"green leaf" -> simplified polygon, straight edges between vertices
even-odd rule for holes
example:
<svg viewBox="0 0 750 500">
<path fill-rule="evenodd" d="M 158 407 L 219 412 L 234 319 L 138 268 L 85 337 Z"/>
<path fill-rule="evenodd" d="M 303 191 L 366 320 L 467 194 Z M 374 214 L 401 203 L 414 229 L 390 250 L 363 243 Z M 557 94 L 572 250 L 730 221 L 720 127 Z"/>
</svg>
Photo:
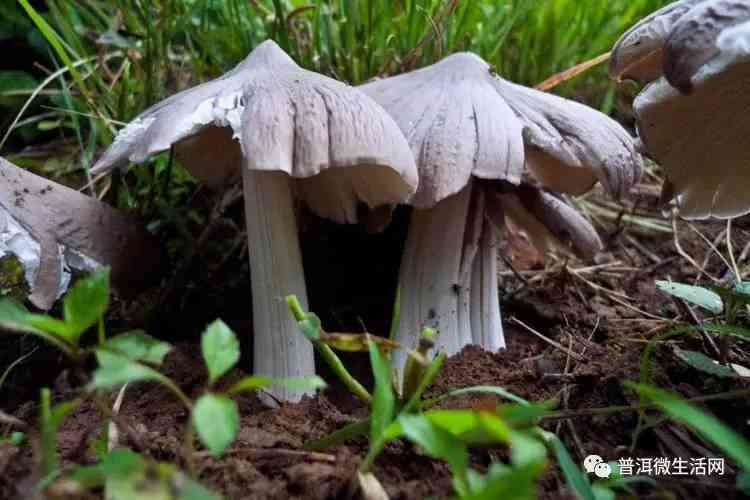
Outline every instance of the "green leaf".
<svg viewBox="0 0 750 500">
<path fill-rule="evenodd" d="M 325 388 L 327 385 L 323 379 L 319 376 L 297 377 L 292 377 L 281 379 L 273 379 L 269 377 L 260 375 L 253 375 L 244 377 L 233 385 L 227 392 L 230 394 L 252 391 L 273 386 L 280 386 L 298 390 L 316 390 Z"/>
<path fill-rule="evenodd" d="M 64 297 L 63 304 L 64 318 L 70 329 L 67 339 L 73 344 L 77 344 L 81 335 L 96 323 L 103 316 L 107 309 L 109 297 L 109 269 L 103 269 L 93 273 L 89 276 L 78 281 Z"/>
<path fill-rule="evenodd" d="M 673 351 L 680 360 L 692 367 L 707 374 L 725 378 L 733 378 L 737 376 L 736 372 L 730 367 L 720 364 L 711 358 L 700 352 L 680 349 L 679 347 L 674 347 Z"/>
<path fill-rule="evenodd" d="M 194 407 L 192 418 L 195 429 L 202 442 L 215 458 L 219 458 L 234 439 L 239 429 L 239 415 L 236 403 L 231 399 L 225 396 L 209 393 L 200 397 Z"/>
<path fill-rule="evenodd" d="M 551 447 L 568 485 L 576 494 L 580 499 L 587 500 L 596 500 L 596 498 L 588 478 L 582 471 L 573 461 L 565 446 L 559 438 L 552 433 L 541 431 L 547 442 Z"/>
<path fill-rule="evenodd" d="M 395 409 L 395 396 L 393 390 L 391 376 L 391 369 L 389 360 L 381 354 L 379 348 L 374 342 L 370 341 L 369 346 L 370 360 L 375 380 L 373 392 L 370 436 L 371 442 L 375 442 L 381 438 L 383 432 L 394 419 Z"/>
<path fill-rule="evenodd" d="M 543 469 L 547 460 L 547 450 L 543 443 L 533 434 L 528 431 L 521 431 L 511 430 L 509 435 L 511 446 L 511 461 L 514 466 L 519 467 L 536 467 L 540 473 Z"/>
<path fill-rule="evenodd" d="M 228 326 L 222 320 L 216 320 L 207 327 L 202 336 L 202 353 L 209 375 L 209 380 L 212 385 L 214 383 L 225 374 L 238 362 L 240 355 L 240 347 L 239 342 L 236 336 Z"/>
<path fill-rule="evenodd" d="M 424 415 L 401 415 L 398 419 L 403 435 L 411 441 L 420 446 L 430 456 L 444 460 L 449 463 L 454 474 L 460 476 L 465 475 L 469 463 L 468 450 L 465 444 L 454 435 L 437 425 Z"/>
<path fill-rule="evenodd" d="M 536 480 L 539 473 L 532 467 L 512 468 L 500 463 L 492 463 L 485 477 L 478 479 L 474 473 L 469 476 L 474 476 L 471 492 L 461 497 L 467 500 L 494 500 L 499 499 L 532 500 L 536 498 Z"/>
<path fill-rule="evenodd" d="M 56 436 L 58 429 L 64 418 L 72 412 L 80 403 L 79 399 L 63 402 L 53 407 L 51 404 L 51 391 L 47 388 L 41 389 L 40 402 L 40 436 L 39 438 L 42 455 L 41 462 L 41 469 L 44 477 L 49 477 L 58 471 L 58 466 L 56 450 Z"/>
<path fill-rule="evenodd" d="M 169 381 L 161 374 L 152 368 L 131 360 L 122 355 L 113 353 L 99 348 L 96 352 L 96 356 L 99 366 L 95 371 L 93 377 L 93 386 L 100 389 L 110 389 L 130 382 L 143 381 L 156 381 L 169 384 Z"/>
<path fill-rule="evenodd" d="M 445 399 L 450 397 L 476 393 L 495 395 L 522 405 L 530 405 L 530 402 L 514 394 L 499 386 L 491 386 L 481 385 L 479 386 L 472 386 L 459 389 L 453 390 L 444 395 L 440 396 L 440 400 Z"/>
<path fill-rule="evenodd" d="M 5 298 L 0 300 L 0 324 L 6 323 L 24 325 L 26 317 L 29 313 L 27 309 L 20 303 L 12 299 Z"/>
<path fill-rule="evenodd" d="M 73 356 L 76 347 L 66 340 L 64 336 L 61 336 L 54 332 L 45 330 L 37 327 L 37 319 L 45 318 L 44 324 L 48 319 L 55 329 L 59 328 L 58 321 L 48 316 L 30 314 L 21 304 L 9 299 L 2 299 L 0 302 L 0 329 L 10 333 L 34 335 L 53 345 L 69 356 Z"/>
<path fill-rule="evenodd" d="M 666 281 L 656 281 L 656 285 L 660 290 L 717 314 L 722 313 L 724 306 L 721 297 L 715 292 L 702 287 L 688 285 Z"/>
<path fill-rule="evenodd" d="M 108 350 L 122 355 L 132 361 L 141 361 L 158 365 L 162 363 L 165 356 L 171 349 L 171 344 L 160 341 L 148 335 L 141 330 L 136 330 L 120 334 L 109 339 L 100 348 Z"/>
<path fill-rule="evenodd" d="M 699 434 L 720 449 L 742 467 L 745 472 L 750 471 L 750 443 L 743 437 L 725 425 L 715 417 L 702 411 L 674 394 L 648 385 L 627 383 L 632 388 L 642 396 L 650 400 L 665 413 L 673 419 L 693 429 Z"/>
</svg>

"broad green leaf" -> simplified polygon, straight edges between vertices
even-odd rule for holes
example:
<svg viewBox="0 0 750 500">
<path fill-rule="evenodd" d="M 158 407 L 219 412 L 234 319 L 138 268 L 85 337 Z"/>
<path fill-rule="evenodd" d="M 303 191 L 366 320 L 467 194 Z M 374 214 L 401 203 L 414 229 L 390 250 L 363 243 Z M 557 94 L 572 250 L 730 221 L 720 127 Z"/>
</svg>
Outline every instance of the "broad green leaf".
<svg viewBox="0 0 750 500">
<path fill-rule="evenodd" d="M 239 429 L 239 415 L 236 403 L 231 399 L 222 395 L 207 393 L 199 398 L 193 410 L 192 420 L 196 431 L 202 442 L 215 458 L 219 458 L 234 439 Z"/>
<path fill-rule="evenodd" d="M 233 385 L 227 392 L 231 394 L 252 391 L 273 386 L 280 386 L 298 390 L 315 390 L 325 388 L 327 385 L 323 379 L 318 376 L 298 377 L 292 377 L 280 379 L 273 379 L 269 377 L 260 375 L 253 375 L 244 377 Z"/>
<path fill-rule="evenodd" d="M 20 334 L 28 334 L 36 336 L 53 345 L 69 356 L 73 356 L 75 347 L 62 336 L 54 332 L 34 326 L 37 318 L 44 318 L 50 320 L 54 325 L 54 329 L 60 328 L 58 321 L 48 316 L 30 314 L 21 304 L 9 299 L 2 299 L 0 302 L 0 330 L 11 333 Z"/>
<path fill-rule="evenodd" d="M 468 450 L 465 444 L 454 435 L 442 428 L 436 425 L 424 415 L 400 415 L 398 420 L 404 436 L 419 446 L 430 456 L 444 460 L 449 463 L 454 474 L 461 476 L 465 475 L 469 462 Z"/>
<path fill-rule="evenodd" d="M 383 432 L 394 419 L 395 409 L 395 396 L 393 390 L 391 376 L 391 369 L 389 360 L 381 354 L 378 346 L 373 342 L 369 342 L 369 346 L 370 360 L 375 380 L 373 392 L 371 422 L 370 436 L 371 442 L 375 442 L 381 438 Z"/>
<path fill-rule="evenodd" d="M 41 314 L 28 314 L 25 319 L 25 323 L 33 328 L 52 334 L 77 346 L 77 340 L 74 328 L 68 323 L 62 320 L 54 318 L 50 316 Z"/>
<path fill-rule="evenodd" d="M 94 371 L 93 380 L 93 386 L 100 389 L 110 389 L 130 382 L 143 381 L 148 381 L 169 382 L 164 376 L 152 368 L 131 360 L 122 355 L 113 353 L 99 348 L 96 352 L 96 356 L 99 367 Z"/>
<path fill-rule="evenodd" d="M 688 285 L 666 281 L 656 281 L 656 285 L 660 290 L 717 314 L 722 313 L 724 306 L 721 297 L 715 292 L 702 287 Z"/>
<path fill-rule="evenodd" d="M 735 461 L 745 472 L 750 471 L 750 443 L 743 437 L 725 425 L 715 417 L 697 408 L 674 394 L 654 387 L 641 384 L 635 384 L 627 383 L 642 396 L 650 400 L 671 418 L 693 429 L 699 434 L 712 443 Z"/>
<path fill-rule="evenodd" d="M 538 472 L 532 467 L 524 467 L 512 468 L 500 463 L 492 463 L 485 477 L 473 480 L 472 491 L 462 497 L 466 500 L 495 500 L 499 499 L 530 500 L 537 498 L 536 487 Z"/>
<path fill-rule="evenodd" d="M 24 325 L 26 317 L 29 313 L 27 309 L 20 303 L 12 299 L 5 298 L 0 300 L 0 324 L 7 323 Z"/>
<path fill-rule="evenodd" d="M 209 380 L 212 385 L 214 383 L 225 374 L 238 362 L 240 355 L 240 347 L 238 339 L 232 330 L 221 320 L 216 320 L 207 327 L 202 336 L 202 353 L 209 375 Z"/>
<path fill-rule="evenodd" d="M 63 308 L 65 321 L 71 329 L 69 340 L 76 345 L 80 336 L 97 322 L 107 309 L 109 297 L 109 269 L 103 269 L 93 273 L 87 277 L 80 280 L 70 289 L 63 299 Z"/>
<path fill-rule="evenodd" d="M 574 463 L 564 444 L 558 437 L 551 433 L 542 431 L 544 436 L 554 453 L 557 461 L 569 486 L 581 500 L 596 500 L 596 498 L 588 478 L 583 472 L 579 466 Z"/>
<path fill-rule="evenodd" d="M 170 344 L 158 340 L 148 335 L 139 329 L 114 336 L 106 341 L 100 348 L 120 354 L 133 361 L 141 361 L 158 365 L 162 363 L 164 358 L 171 348 Z"/>
<path fill-rule="evenodd" d="M 728 378 L 737 377 L 736 372 L 730 367 L 721 364 L 711 358 L 700 352 L 688 350 L 683 350 L 678 347 L 674 347 L 674 353 L 680 360 L 692 367 L 707 374 L 720 377 Z"/>
<path fill-rule="evenodd" d="M 511 430 L 509 436 L 511 451 L 511 461 L 515 467 L 535 467 L 541 472 L 545 465 L 547 460 L 547 449 L 540 439 L 528 431 L 521 431 Z"/>
</svg>

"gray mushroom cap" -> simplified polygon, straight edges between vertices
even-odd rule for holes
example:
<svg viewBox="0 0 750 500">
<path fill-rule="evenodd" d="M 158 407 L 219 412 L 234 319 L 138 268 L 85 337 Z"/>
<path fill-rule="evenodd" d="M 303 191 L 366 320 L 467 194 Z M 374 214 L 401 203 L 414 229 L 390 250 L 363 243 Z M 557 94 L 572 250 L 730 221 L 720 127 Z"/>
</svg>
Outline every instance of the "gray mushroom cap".
<svg viewBox="0 0 750 500">
<path fill-rule="evenodd" d="M 522 125 L 504 99 L 497 91 L 496 82 L 487 63 L 472 53 L 458 53 L 449 56 L 435 64 L 415 71 L 365 84 L 358 87 L 387 110 L 401 128 L 410 145 L 420 171 L 420 187 L 410 204 L 418 208 L 430 208 L 443 199 L 462 190 L 473 176 L 490 179 L 499 179 L 514 183 L 520 182 L 524 160 Z"/>
<path fill-rule="evenodd" d="M 692 94 L 684 95 L 662 78 L 648 87 L 635 99 L 634 106 L 640 136 L 650 155 L 665 169 L 672 194 L 676 194 L 681 216 L 694 219 L 710 217 L 729 218 L 750 212 L 750 198 L 747 194 L 747 187 L 750 183 L 750 151 L 747 147 L 747 133 L 750 128 L 750 96 L 747 92 L 747 83 L 750 79 L 750 21 L 723 30 L 716 38 L 717 54 L 700 68 L 690 80 Z"/>
<path fill-rule="evenodd" d="M 526 165 L 533 176 L 545 187 L 557 192 L 579 195 L 589 191 L 598 180 L 613 197 L 618 198 L 625 194 L 640 178 L 642 167 L 642 158 L 631 135 L 617 122 L 600 112 L 577 102 L 515 84 L 498 78 L 496 86 L 524 125 L 524 140 L 526 147 Z"/>
<path fill-rule="evenodd" d="M 691 80 L 701 67 L 719 54 L 717 39 L 723 31 L 750 19 L 750 3 L 743 0 L 683 0 L 666 6 L 641 21 L 623 35 L 614 46 L 610 66 L 610 75 L 617 79 L 633 79 L 646 84 L 664 75 L 671 85 L 686 93 L 692 90 Z"/>
<path fill-rule="evenodd" d="M 472 53 L 459 53 L 447 57 L 434 65 L 405 74 L 368 83 L 360 87 L 392 115 L 408 139 L 420 172 L 420 187 L 410 204 L 418 208 L 428 208 L 462 189 L 472 177 L 501 180 L 516 184 L 520 182 L 525 164 L 541 184 L 553 190 L 581 195 L 600 180 L 613 195 L 620 196 L 639 178 L 642 161 L 629 134 L 616 122 L 600 112 L 566 99 L 510 83 L 494 75 L 486 62 Z"/>
<path fill-rule="evenodd" d="M 516 188 L 503 191 L 497 191 L 493 193 L 503 209 L 497 212 L 510 219 L 519 227 L 525 231 L 534 246 L 543 253 L 555 249 L 571 251 L 580 257 L 590 259 L 603 249 L 603 245 L 597 231 L 586 218 L 560 198 L 533 185 L 525 182 Z"/>
<path fill-rule="evenodd" d="M 416 167 L 407 143 L 397 126 L 384 110 L 356 89 L 327 77 L 302 69 L 272 41 L 266 41 L 253 50 L 247 58 L 224 76 L 179 93 L 149 108 L 121 130 L 113 143 L 94 167 L 93 173 L 98 174 L 129 162 L 141 162 L 152 155 L 175 146 L 177 154 L 196 177 L 211 184 L 220 184 L 239 172 L 239 165 L 257 171 L 282 171 L 296 179 L 296 193 L 319 215 L 341 222 L 356 222 L 356 205 L 360 200 L 372 207 L 401 202 L 417 189 L 418 181 Z"/>
<path fill-rule="evenodd" d="M 664 45 L 678 21 L 694 7 L 707 1 L 705 0 L 682 0 L 670 4 L 654 12 L 637 23 L 622 35 L 614 45 L 611 55 L 609 71 L 611 76 L 618 80 L 630 79 L 643 83 L 650 82 L 662 75 Z"/>
</svg>

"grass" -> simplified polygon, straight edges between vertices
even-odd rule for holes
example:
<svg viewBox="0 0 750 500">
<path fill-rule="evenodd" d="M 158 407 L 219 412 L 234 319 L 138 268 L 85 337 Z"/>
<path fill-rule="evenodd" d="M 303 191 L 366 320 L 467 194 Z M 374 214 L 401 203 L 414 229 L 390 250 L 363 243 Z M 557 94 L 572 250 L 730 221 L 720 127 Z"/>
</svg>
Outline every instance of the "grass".
<svg viewBox="0 0 750 500">
<path fill-rule="evenodd" d="M 285 0 L 157 0 L 149 3 L 136 0 L 46 0 L 46 10 L 35 9 L 25 0 L 18 0 L 18 4 L 3 6 L 0 32 L 20 40 L 32 52 L 35 65 L 28 64 L 23 70 L 0 71 L 0 108 L 7 117 L 0 125 L 0 153 L 8 155 L 22 147 L 66 139 L 65 155 L 57 151 L 55 164 L 38 165 L 24 157 L 17 160 L 52 174 L 86 171 L 99 149 L 109 143 L 121 122 L 126 121 L 165 96 L 218 75 L 234 66 L 260 41 L 272 37 L 303 66 L 356 85 L 378 75 L 397 73 L 429 64 L 454 51 L 471 50 L 483 56 L 505 78 L 529 85 L 608 50 L 619 34 L 640 17 L 668 2 L 664 0 L 467 0 L 343 0 L 313 1 Z M 609 112 L 613 106 L 613 88 L 600 67 L 562 86 L 559 90 Z M 130 196 L 118 200 L 118 205 L 132 208 L 147 199 L 151 178 L 141 179 L 130 177 L 127 184 Z M 38 94 L 29 108 L 19 113 L 31 93 Z"/>
</svg>

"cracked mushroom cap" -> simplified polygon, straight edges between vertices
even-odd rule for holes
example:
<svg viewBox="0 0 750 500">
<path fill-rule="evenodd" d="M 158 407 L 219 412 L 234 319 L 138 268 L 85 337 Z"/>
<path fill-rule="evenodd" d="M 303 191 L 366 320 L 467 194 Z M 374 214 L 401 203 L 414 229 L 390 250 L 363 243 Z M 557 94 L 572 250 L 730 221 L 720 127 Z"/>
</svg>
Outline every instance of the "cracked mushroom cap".
<svg viewBox="0 0 750 500">
<path fill-rule="evenodd" d="M 272 41 L 266 41 L 253 50 L 247 58 L 231 71 L 219 78 L 179 93 L 146 110 L 125 127 L 93 169 L 94 175 L 131 162 L 140 163 L 150 156 L 175 146 L 176 153 L 198 179 L 214 185 L 223 183 L 239 172 L 239 166 L 260 171 L 281 171 L 298 180 L 296 187 L 297 194 L 319 215 L 340 222 L 357 222 L 357 204 L 360 200 L 371 207 L 400 203 L 415 191 L 418 183 L 417 172 L 408 144 L 390 116 L 374 102 L 355 88 L 300 67 Z"/>
<path fill-rule="evenodd" d="M 618 79 L 633 79 L 645 83 L 664 76 L 671 85 L 686 93 L 692 90 L 691 80 L 701 67 L 719 54 L 717 39 L 723 31 L 750 19 L 750 3 L 742 0 L 683 0 L 667 6 L 641 21 L 622 36 L 613 48 L 609 74 Z"/>
<path fill-rule="evenodd" d="M 402 129 L 414 153 L 420 173 L 420 187 L 410 204 L 418 208 L 428 208 L 462 189 L 472 176 L 483 179 L 503 180 L 513 184 L 520 183 L 524 165 L 547 188 L 572 194 L 581 194 L 591 189 L 598 179 L 614 196 L 621 196 L 640 176 L 641 159 L 629 134 L 616 122 L 598 111 L 566 99 L 510 83 L 494 75 L 486 62 L 474 54 L 458 52 L 431 66 L 401 75 L 365 84 L 360 88 L 388 111 Z"/>
<path fill-rule="evenodd" d="M 747 92 L 747 83 L 750 79 L 750 21 L 723 30 L 716 38 L 717 55 L 698 69 L 690 81 L 692 93 L 686 96 L 663 79 L 650 85 L 635 99 L 634 106 L 639 134 L 650 155 L 664 168 L 668 181 L 665 191 L 676 196 L 681 216 L 692 220 L 710 217 L 728 218 L 750 213 L 750 197 L 747 193 L 747 187 L 750 183 L 750 150 L 747 146 L 747 134 L 750 129 L 750 96 Z"/>
<path fill-rule="evenodd" d="M 524 230 L 532 244 L 543 254 L 554 249 L 570 251 L 580 257 L 590 259 L 603 249 L 603 245 L 597 232 L 588 220 L 575 209 L 559 198 L 531 184 L 524 182 L 520 186 L 501 190 L 494 190 L 493 195 L 499 204 L 500 209 L 488 212 L 496 225 L 502 224 L 502 219 L 497 220 L 497 213 L 512 220 L 516 226 Z"/>
</svg>

